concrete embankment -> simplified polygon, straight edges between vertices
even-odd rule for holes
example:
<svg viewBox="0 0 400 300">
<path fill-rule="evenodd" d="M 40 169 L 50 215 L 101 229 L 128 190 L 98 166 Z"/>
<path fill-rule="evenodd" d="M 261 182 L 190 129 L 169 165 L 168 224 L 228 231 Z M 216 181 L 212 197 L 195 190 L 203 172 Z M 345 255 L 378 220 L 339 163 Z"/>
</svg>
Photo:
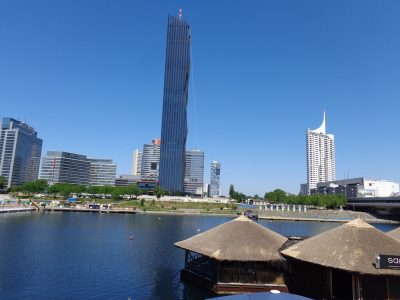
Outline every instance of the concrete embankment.
<svg viewBox="0 0 400 300">
<path fill-rule="evenodd" d="M 36 211 L 36 208 L 32 207 L 17 207 L 9 206 L 11 207 L 3 206 L 5 207 L 0 207 L 0 214 L 5 213 L 12 213 L 23 212 L 27 212 Z"/>
<path fill-rule="evenodd" d="M 305 212 L 279 211 L 266 211 L 261 210 L 257 211 L 259 219 L 276 220 L 299 221 L 322 222 L 347 222 L 359 218 L 369 223 L 397 224 L 400 222 L 395 221 L 380 219 L 374 217 L 367 213 L 361 212 L 346 211 L 334 210 L 309 210 Z"/>
</svg>

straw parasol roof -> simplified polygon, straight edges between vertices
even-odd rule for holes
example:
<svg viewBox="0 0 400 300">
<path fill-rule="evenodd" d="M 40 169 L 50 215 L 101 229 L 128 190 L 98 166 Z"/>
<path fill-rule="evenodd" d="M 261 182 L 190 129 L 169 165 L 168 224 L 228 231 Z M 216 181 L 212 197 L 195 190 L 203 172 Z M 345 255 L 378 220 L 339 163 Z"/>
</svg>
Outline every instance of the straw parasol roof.
<svg viewBox="0 0 400 300">
<path fill-rule="evenodd" d="M 396 239 L 400 240 L 400 227 L 398 227 L 398 228 L 391 231 L 387 233 L 390 236 Z"/>
<path fill-rule="evenodd" d="M 282 251 L 283 256 L 290 257 L 298 260 L 333 268 L 356 273 L 378 275 L 395 275 L 400 276 L 400 270 L 376 269 L 374 265 L 375 261 L 375 256 L 379 254 L 394 255 L 400 255 L 400 242 L 388 236 L 360 219 L 355 219 L 343 225 L 298 243 Z"/>
<path fill-rule="evenodd" d="M 185 240 L 175 243 L 177 247 L 205 255 L 218 260 L 235 261 L 271 261 L 282 260 L 279 250 L 288 239 L 254 222 L 242 215 L 242 216 Z"/>
</svg>

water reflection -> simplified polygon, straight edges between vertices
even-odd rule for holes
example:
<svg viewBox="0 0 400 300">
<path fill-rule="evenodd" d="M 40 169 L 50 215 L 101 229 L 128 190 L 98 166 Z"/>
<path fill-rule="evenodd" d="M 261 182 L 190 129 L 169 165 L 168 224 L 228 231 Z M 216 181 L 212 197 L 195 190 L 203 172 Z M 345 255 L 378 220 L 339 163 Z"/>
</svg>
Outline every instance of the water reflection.
<svg viewBox="0 0 400 300">
<path fill-rule="evenodd" d="M 0 283 L 1 299 L 19 299 L 23 298 L 42 299 L 130 299 L 202 299 L 214 296 L 209 291 L 189 283 L 181 283 L 179 273 L 184 263 L 184 251 L 176 248 L 174 243 L 200 233 L 232 219 L 228 217 L 200 216 L 144 215 L 127 215 L 84 213 L 25 213 L 9 215 L 0 215 Z M 340 225 L 339 223 L 285 222 L 260 221 L 261 224 L 286 236 L 307 236 L 317 234 Z M 389 224 L 381 227 L 386 231 L 395 227 Z"/>
</svg>

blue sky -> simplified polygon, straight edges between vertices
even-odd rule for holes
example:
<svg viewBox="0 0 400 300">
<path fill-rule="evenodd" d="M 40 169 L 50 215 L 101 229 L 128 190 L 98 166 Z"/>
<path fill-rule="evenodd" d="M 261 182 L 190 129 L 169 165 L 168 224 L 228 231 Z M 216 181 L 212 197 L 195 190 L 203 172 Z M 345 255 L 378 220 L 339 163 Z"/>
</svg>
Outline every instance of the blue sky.
<svg viewBox="0 0 400 300">
<path fill-rule="evenodd" d="M 400 180 L 399 148 L 400 110 L 400 34 L 400 1 L 300 1 L 296 0 L 268 1 L 168 1 L 40 0 L 32 1 L 4 0 L 0 2 L 0 117 L 10 116 L 24 120 L 36 128 L 43 141 L 43 155 L 48 150 L 63 150 L 98 157 L 114 158 L 120 174 L 130 172 L 132 150 L 160 136 L 167 14 L 177 15 L 179 7 L 183 9 L 184 17 L 191 25 L 192 41 L 192 68 L 189 98 L 189 132 L 187 149 L 199 148 L 205 151 L 206 161 L 205 178 L 209 179 L 209 165 L 212 160 L 222 161 L 221 179 L 224 194 L 231 183 L 241 192 L 260 195 L 278 187 L 297 194 L 300 184 L 306 181 L 305 133 L 307 128 L 316 128 L 321 124 L 323 108 L 327 113 L 327 131 L 335 135 L 337 178 L 363 176 L 371 178 Z"/>
</svg>

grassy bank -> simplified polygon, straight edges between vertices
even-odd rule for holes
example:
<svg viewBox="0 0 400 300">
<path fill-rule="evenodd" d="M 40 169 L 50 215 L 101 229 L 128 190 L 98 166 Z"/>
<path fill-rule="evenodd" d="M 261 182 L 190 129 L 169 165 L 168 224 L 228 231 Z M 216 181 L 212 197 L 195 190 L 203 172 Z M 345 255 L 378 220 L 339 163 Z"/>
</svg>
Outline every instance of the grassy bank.
<svg viewBox="0 0 400 300">
<path fill-rule="evenodd" d="M 238 213 L 237 206 L 238 205 L 230 204 L 211 203 L 205 202 L 180 202 L 172 201 L 140 200 L 129 200 L 125 201 L 121 201 L 113 203 L 113 206 L 118 207 L 135 207 L 145 211 L 181 211 L 197 213 L 203 213 L 201 212 L 212 213 L 234 214 Z"/>
</svg>

